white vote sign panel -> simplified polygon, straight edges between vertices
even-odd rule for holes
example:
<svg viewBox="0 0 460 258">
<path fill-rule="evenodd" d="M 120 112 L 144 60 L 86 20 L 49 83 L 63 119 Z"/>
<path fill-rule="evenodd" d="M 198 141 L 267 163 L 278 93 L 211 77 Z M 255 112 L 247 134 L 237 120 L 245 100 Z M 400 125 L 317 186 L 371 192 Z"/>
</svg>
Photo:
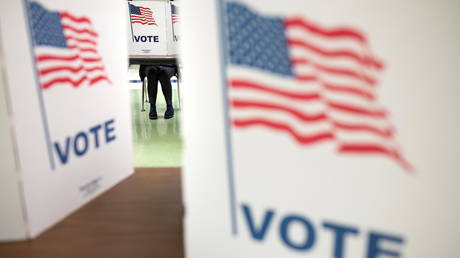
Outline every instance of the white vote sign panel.
<svg viewBox="0 0 460 258">
<path fill-rule="evenodd" d="M 2 151 L 6 154 L 1 156 L 2 176 L 0 183 L 0 240 L 16 240 L 33 238 L 69 214 L 132 173 L 132 148 L 128 94 L 125 84 L 127 80 L 126 71 L 127 48 L 124 31 L 126 10 L 124 1 L 91 1 L 65 2 L 57 0 L 28 0 L 24 1 L 9 1 L 4 4 L 0 12 L 2 62 L 1 105 L 1 125 Z"/>
<path fill-rule="evenodd" d="M 422 2 L 418 1 L 292 1 L 286 2 L 259 0 L 216 1 L 206 0 L 198 5 L 190 1 L 182 2 L 184 20 L 181 58 L 185 68 L 183 73 L 190 85 L 200 85 L 200 90 L 184 88 L 188 103 L 184 115 L 185 160 L 184 167 L 184 199 L 187 210 L 185 225 L 187 258 L 286 257 L 382 258 L 387 257 L 458 257 L 460 253 L 455 242 L 460 236 L 460 198 L 458 165 L 460 118 L 455 112 L 460 109 L 457 71 L 460 66 L 460 19 L 456 12 L 460 7 L 457 1 Z"/>
<path fill-rule="evenodd" d="M 150 55 L 154 56 L 163 55 L 173 55 L 177 53 L 176 46 L 178 39 L 177 27 L 178 19 L 178 9 L 176 3 L 170 3 L 167 1 L 132 1 L 134 2 L 128 2 L 129 38 L 128 36 L 129 55 Z"/>
</svg>

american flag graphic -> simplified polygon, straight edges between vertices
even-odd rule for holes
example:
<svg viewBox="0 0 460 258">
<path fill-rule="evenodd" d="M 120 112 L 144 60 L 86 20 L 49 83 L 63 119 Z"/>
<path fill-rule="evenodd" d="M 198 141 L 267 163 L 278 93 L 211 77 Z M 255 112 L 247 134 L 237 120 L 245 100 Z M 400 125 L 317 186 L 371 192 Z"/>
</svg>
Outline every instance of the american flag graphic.
<svg viewBox="0 0 460 258">
<path fill-rule="evenodd" d="M 332 141 L 340 154 L 373 154 L 391 158 L 409 172 L 412 168 L 403 157 L 395 138 L 395 131 L 388 119 L 388 112 L 380 106 L 377 100 L 377 77 L 384 68 L 383 62 L 373 56 L 365 35 L 356 29 L 343 27 L 325 28 L 300 17 L 263 17 L 240 3 L 228 2 L 226 6 L 227 48 L 229 59 L 227 70 L 232 127 L 238 130 L 254 128 L 264 128 L 270 131 L 288 135 L 299 145 L 309 146 Z"/>
<path fill-rule="evenodd" d="M 129 4 L 131 20 L 131 23 L 138 23 L 144 25 L 153 25 L 157 26 L 157 24 L 154 18 L 153 17 L 153 13 L 151 9 L 146 7 L 138 6 L 132 5 L 134 4 Z"/>
<path fill-rule="evenodd" d="M 173 4 L 171 4 L 172 21 L 172 23 L 178 23 L 179 21 L 179 11 L 177 6 Z"/>
<path fill-rule="evenodd" d="M 30 2 L 28 6 L 29 16 L 35 56 L 39 77 L 40 84 L 42 89 L 47 89 L 57 85 L 69 85 L 77 87 L 97 84 L 103 82 L 111 83 L 105 71 L 104 65 L 97 49 L 97 41 L 98 35 L 94 30 L 90 19 L 86 17 L 81 17 L 75 16 L 68 12 L 59 12 L 49 11 L 39 4 L 35 2 Z"/>
</svg>

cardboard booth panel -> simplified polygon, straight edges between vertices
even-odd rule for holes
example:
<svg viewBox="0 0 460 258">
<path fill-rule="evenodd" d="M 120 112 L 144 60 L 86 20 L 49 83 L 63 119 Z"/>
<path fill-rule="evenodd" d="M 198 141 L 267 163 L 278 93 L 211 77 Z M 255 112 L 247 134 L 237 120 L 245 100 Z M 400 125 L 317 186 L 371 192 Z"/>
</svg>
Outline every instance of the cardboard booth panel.
<svg viewBox="0 0 460 258">
<path fill-rule="evenodd" d="M 32 1 L 8 1 L 2 9 L 1 28 L 6 64 L 8 97 L 12 110 L 12 120 L 19 164 L 15 174 L 22 178 L 29 237 L 33 237 L 132 173 L 132 147 L 128 97 L 126 66 L 127 47 L 125 31 L 118 29 L 125 27 L 126 6 L 124 1 L 96 1 L 65 2 L 54 0 Z"/>
<path fill-rule="evenodd" d="M 456 156 L 460 153 L 460 118 L 451 114 L 460 108 L 456 98 L 460 95 L 458 68 L 460 64 L 460 34 L 456 29 L 460 24 L 456 11 L 460 7 L 457 1 L 426 2 L 412 1 L 346 1 L 291 1 L 287 4 L 276 1 L 208 1 L 197 6 L 189 2 L 183 2 L 184 38 L 181 50 L 185 76 L 191 85 L 200 85 L 201 90 L 184 89 L 188 103 L 184 119 L 185 152 L 184 197 L 187 206 L 186 237 L 188 257 L 416 257 L 454 257 L 459 255 L 454 239 L 460 238 L 460 207 L 451 204 L 460 202 Z"/>
<path fill-rule="evenodd" d="M 128 2 L 128 16 L 129 26 L 128 31 L 129 35 L 128 39 L 129 51 L 129 55 L 173 55 L 177 54 L 176 46 L 178 39 L 177 22 L 178 24 L 178 12 L 177 3 L 170 3 L 167 1 L 134 1 L 132 2 Z"/>
<path fill-rule="evenodd" d="M 0 239 L 13 240 L 24 239 L 26 236 L 24 221 L 25 222 L 22 206 L 19 175 L 15 173 L 17 172 L 16 166 L 11 124 L 8 112 L 8 108 L 5 95 L 6 89 L 4 84 L 5 80 L 3 72 L 4 68 L 1 44 L 0 42 L 0 143 L 0 153 L 1 157 L 0 168 L 0 187 L 1 191 L 0 198 L 0 229 Z"/>
</svg>

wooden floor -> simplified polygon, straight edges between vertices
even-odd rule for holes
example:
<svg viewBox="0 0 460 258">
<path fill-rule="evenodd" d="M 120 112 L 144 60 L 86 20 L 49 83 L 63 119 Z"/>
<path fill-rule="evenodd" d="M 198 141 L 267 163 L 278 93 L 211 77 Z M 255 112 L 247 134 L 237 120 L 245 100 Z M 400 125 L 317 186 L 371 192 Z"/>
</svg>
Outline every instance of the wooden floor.
<svg viewBox="0 0 460 258">
<path fill-rule="evenodd" d="M 56 257 L 63 258 L 116 258 L 120 257 L 127 258 L 184 258 L 182 221 L 183 211 L 181 193 L 180 168 L 138 168 L 133 175 L 79 210 L 51 229 L 32 241 L 15 243 L 0 244 L 0 258 L 52 258 Z"/>
</svg>

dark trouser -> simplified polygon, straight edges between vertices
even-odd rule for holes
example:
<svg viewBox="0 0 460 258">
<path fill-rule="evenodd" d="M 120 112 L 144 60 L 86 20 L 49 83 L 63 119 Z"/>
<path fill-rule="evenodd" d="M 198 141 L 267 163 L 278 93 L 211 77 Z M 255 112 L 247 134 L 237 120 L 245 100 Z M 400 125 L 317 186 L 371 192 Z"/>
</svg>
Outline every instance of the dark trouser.
<svg viewBox="0 0 460 258">
<path fill-rule="evenodd" d="M 165 69 L 160 69 L 154 68 L 149 70 L 147 74 L 148 80 L 148 89 L 149 101 L 151 105 L 155 105 L 156 104 L 156 100 L 158 88 L 158 81 L 160 81 L 162 89 L 163 94 L 167 105 L 172 105 L 172 88 L 170 80 L 170 77 L 168 73 Z"/>
</svg>

